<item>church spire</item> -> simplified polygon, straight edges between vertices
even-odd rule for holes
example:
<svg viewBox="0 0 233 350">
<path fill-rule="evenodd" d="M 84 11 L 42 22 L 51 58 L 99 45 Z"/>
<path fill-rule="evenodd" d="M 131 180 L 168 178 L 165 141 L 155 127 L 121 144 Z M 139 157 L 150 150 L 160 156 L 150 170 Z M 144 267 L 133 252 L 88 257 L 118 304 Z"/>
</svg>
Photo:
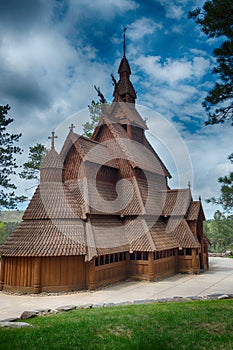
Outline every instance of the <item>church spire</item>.
<svg viewBox="0 0 233 350">
<path fill-rule="evenodd" d="M 126 57 L 126 37 L 125 33 L 127 29 L 128 28 L 124 28 L 123 32 L 124 32 L 123 54 L 123 57 L 121 61 L 118 69 L 118 73 L 120 77 L 118 82 L 115 85 L 114 97 L 117 99 L 116 95 L 120 96 L 120 97 L 124 102 L 135 103 L 136 95 L 136 93 L 132 84 L 130 80 L 131 71 L 130 66 Z"/>
</svg>

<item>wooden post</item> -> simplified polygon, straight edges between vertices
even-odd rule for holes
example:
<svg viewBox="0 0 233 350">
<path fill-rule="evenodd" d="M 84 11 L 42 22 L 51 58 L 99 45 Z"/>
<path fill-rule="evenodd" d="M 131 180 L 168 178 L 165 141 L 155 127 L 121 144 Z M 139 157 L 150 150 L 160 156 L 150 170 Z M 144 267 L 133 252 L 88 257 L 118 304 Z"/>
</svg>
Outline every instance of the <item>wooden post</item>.
<svg viewBox="0 0 233 350">
<path fill-rule="evenodd" d="M 192 251 L 192 269 L 193 273 L 199 273 L 200 271 L 200 267 L 198 263 L 197 256 L 196 248 L 193 248 Z"/>
<path fill-rule="evenodd" d="M 209 260 L 208 251 L 208 247 L 206 243 L 205 247 L 206 253 L 205 252 L 206 256 L 205 254 L 206 258 L 206 266 L 208 270 L 209 268 Z"/>
<path fill-rule="evenodd" d="M 3 290 L 4 284 L 5 267 L 5 262 L 3 257 L 1 260 L 1 270 L 0 285 L 0 290 Z"/>
<path fill-rule="evenodd" d="M 126 272 L 126 278 L 130 277 L 131 276 L 130 263 L 130 253 L 128 252 L 124 253 L 126 254 L 125 266 Z"/>
<path fill-rule="evenodd" d="M 148 275 L 149 281 L 152 281 L 154 278 L 154 254 L 153 252 L 149 252 L 148 255 Z"/>
<path fill-rule="evenodd" d="M 35 294 L 40 293 L 41 287 L 41 262 L 39 257 L 35 257 L 34 260 L 34 283 L 33 290 Z"/>
<path fill-rule="evenodd" d="M 178 273 L 180 269 L 179 262 L 178 252 L 178 248 L 175 248 L 175 272 Z"/>
<path fill-rule="evenodd" d="M 201 241 L 201 260 L 200 265 L 201 263 L 201 267 L 204 271 L 205 267 L 205 262 L 204 255 L 205 257 L 204 248 L 204 240 L 202 236 Z"/>
<path fill-rule="evenodd" d="M 90 290 L 94 290 L 96 285 L 95 276 L 95 258 L 94 258 L 89 262 L 88 269 L 87 288 Z"/>
</svg>

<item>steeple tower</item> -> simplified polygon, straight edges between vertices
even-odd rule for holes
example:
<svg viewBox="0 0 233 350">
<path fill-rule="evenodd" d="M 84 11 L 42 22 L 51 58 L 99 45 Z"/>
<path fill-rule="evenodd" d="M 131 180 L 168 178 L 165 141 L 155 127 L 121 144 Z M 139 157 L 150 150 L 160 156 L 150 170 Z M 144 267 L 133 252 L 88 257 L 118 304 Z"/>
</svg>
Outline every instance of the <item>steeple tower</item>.
<svg viewBox="0 0 233 350">
<path fill-rule="evenodd" d="M 118 73 L 120 77 L 118 82 L 115 82 L 114 99 L 115 102 L 119 101 L 118 97 L 125 102 L 131 103 L 135 103 L 136 98 L 136 93 L 132 84 L 130 80 L 131 70 L 128 61 L 126 57 L 126 38 L 125 33 L 127 29 L 128 28 L 124 28 L 124 38 L 123 53 L 123 57 L 121 61 L 118 69 Z"/>
</svg>

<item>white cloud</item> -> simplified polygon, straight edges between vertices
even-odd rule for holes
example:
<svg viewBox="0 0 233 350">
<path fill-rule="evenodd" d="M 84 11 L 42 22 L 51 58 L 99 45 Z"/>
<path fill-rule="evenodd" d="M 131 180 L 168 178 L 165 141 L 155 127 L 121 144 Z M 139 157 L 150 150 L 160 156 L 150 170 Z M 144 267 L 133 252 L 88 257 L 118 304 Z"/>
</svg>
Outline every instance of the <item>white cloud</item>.
<svg viewBox="0 0 233 350">
<path fill-rule="evenodd" d="M 96 93 L 93 87 L 94 84 L 99 85 L 104 92 L 109 90 L 109 85 L 111 89 L 110 73 L 112 69 L 108 65 L 99 63 L 93 60 L 96 56 L 96 50 L 88 45 L 81 45 L 74 47 L 62 33 L 51 27 L 47 27 L 39 32 L 31 30 L 29 34 L 20 38 L 16 37 L 11 33 L 5 33 L 2 41 L 0 44 L 0 51 L 1 65 L 0 70 L 1 78 L 0 83 L 2 103 L 9 103 L 12 107 L 11 114 L 14 118 L 12 125 L 14 128 L 23 132 L 22 142 L 24 148 L 35 143 L 39 140 L 46 139 L 51 130 L 55 128 L 60 122 L 76 111 L 87 106 L 92 99 L 97 99 Z"/>
<path fill-rule="evenodd" d="M 70 0 L 69 7 L 69 19 L 71 16 L 74 20 L 83 17 L 83 16 L 87 18 L 93 13 L 96 15 L 110 20 L 118 14 L 121 14 L 131 10 L 135 10 L 139 6 L 136 1 L 130 0 L 117 0 L 119 1 L 111 0 L 100 0 L 96 1 L 90 0 Z"/>
<path fill-rule="evenodd" d="M 129 25 L 129 29 L 127 32 L 127 37 L 128 37 L 133 41 L 137 41 L 141 39 L 146 35 L 152 34 L 158 29 L 162 29 L 162 25 L 163 24 L 154 22 L 153 20 L 145 17 L 142 17 Z"/>
<path fill-rule="evenodd" d="M 191 60 L 184 58 L 179 60 L 175 60 L 168 57 L 164 62 L 160 56 L 144 56 L 142 55 L 136 59 L 134 63 L 139 66 L 141 70 L 158 81 L 164 83 L 172 85 L 172 84 L 176 84 L 180 81 L 185 81 L 186 79 L 190 79 L 194 80 L 204 75 L 209 67 L 210 61 L 202 57 L 195 57 Z"/>
<path fill-rule="evenodd" d="M 184 15 L 183 4 L 184 6 L 186 1 L 183 0 L 177 1 L 163 0 L 158 0 L 161 5 L 164 6 L 166 13 L 166 17 L 174 19 L 181 19 Z"/>
<path fill-rule="evenodd" d="M 226 125 L 204 126 L 203 122 L 200 131 L 193 134 L 187 131 L 182 130 L 178 123 L 166 121 L 166 116 L 159 116 L 157 112 L 150 111 L 140 106 L 140 110 L 143 116 L 149 118 L 147 122 L 149 129 L 149 133 L 148 138 L 171 173 L 173 178 L 168 182 L 172 188 L 183 187 L 187 187 L 188 181 L 191 181 L 193 198 L 195 201 L 201 196 L 204 209 L 207 218 L 211 218 L 218 207 L 211 204 L 207 204 L 205 200 L 213 196 L 217 197 L 220 193 L 220 185 L 218 182 L 218 178 L 227 174 L 233 170 L 233 166 L 226 156 L 232 152 L 231 142 L 232 136 L 232 130 Z"/>
<path fill-rule="evenodd" d="M 172 27 L 172 31 L 173 33 L 182 34 L 183 32 L 183 26 L 179 25 L 181 26 L 175 25 L 173 26 Z"/>
<path fill-rule="evenodd" d="M 218 196 L 220 192 L 220 185 L 217 180 L 221 176 L 225 176 L 228 172 L 233 171 L 233 167 L 227 159 L 227 157 L 232 151 L 231 143 L 232 135 L 232 130 L 226 125 L 216 125 L 214 126 L 204 126 L 199 133 L 186 135 L 185 141 L 190 153 L 194 170 L 194 192 L 196 195 L 201 195 L 203 199 L 206 199 L 214 196 Z M 210 217 L 213 212 L 217 208 L 209 204 L 204 203 L 205 208 Z"/>
</svg>

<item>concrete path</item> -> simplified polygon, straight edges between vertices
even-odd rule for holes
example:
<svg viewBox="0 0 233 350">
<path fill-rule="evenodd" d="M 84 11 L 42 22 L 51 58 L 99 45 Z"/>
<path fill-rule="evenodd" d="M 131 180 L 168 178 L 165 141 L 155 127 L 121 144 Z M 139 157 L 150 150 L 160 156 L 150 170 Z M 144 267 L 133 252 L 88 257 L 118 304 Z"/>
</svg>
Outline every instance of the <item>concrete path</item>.
<svg viewBox="0 0 233 350">
<path fill-rule="evenodd" d="M 68 294 L 42 296 L 24 295 L 20 296 L 16 295 L 10 295 L 0 291 L 0 320 L 6 319 L 12 317 L 19 317 L 24 310 L 30 311 L 45 308 L 55 309 L 62 306 L 69 305 L 79 305 L 92 304 L 115 303 L 139 300 L 164 298 L 178 296 L 182 297 L 195 296 L 204 296 L 212 294 L 233 294 L 233 259 L 221 258 L 210 258 L 210 270 L 199 275 L 193 275 L 179 274 L 158 282 L 138 281 L 130 281 L 124 282 L 92 292 L 88 291 Z"/>
</svg>

